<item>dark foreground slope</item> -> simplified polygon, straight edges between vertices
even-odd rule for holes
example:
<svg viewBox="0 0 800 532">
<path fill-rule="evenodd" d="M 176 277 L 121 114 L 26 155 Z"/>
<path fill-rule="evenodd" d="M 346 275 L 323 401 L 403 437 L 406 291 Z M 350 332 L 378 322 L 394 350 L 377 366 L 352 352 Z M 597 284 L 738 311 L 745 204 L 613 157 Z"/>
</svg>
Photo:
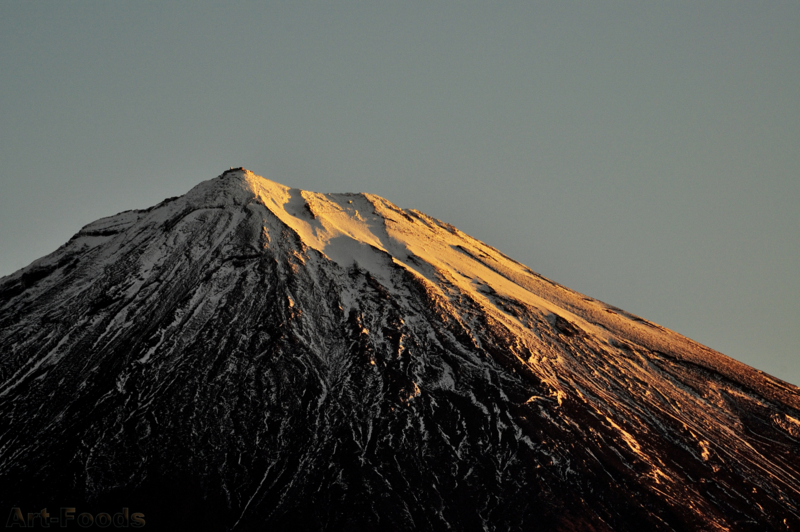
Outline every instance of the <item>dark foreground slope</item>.
<svg viewBox="0 0 800 532">
<path fill-rule="evenodd" d="M 740 364 L 668 330 L 550 282 L 493 249 L 436 220 L 369 195 L 323 195 L 289 189 L 247 172 L 229 172 L 146 211 L 129 211 L 88 225 L 61 249 L 0 282 L 0 510 L 18 506 L 25 512 L 74 506 L 78 513 L 118 512 L 124 507 L 145 514 L 146 529 L 269 530 L 800 530 L 800 391 L 795 387 Z"/>
</svg>

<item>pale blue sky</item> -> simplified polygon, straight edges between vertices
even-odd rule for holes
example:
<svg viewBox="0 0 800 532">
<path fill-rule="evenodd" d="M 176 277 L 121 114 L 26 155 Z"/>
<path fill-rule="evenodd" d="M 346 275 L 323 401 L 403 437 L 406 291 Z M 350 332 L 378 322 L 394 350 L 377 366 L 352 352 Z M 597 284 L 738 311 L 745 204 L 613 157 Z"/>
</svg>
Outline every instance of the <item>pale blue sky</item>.
<svg viewBox="0 0 800 532">
<path fill-rule="evenodd" d="M 60 246 L 85 223 L 126 209 L 147 207 L 239 164 L 285 185 L 323 192 L 366 191 L 445 220 L 560 283 L 661 324 L 724 353 L 791 382 L 800 384 L 800 2 L 755 1 L 653 2 L 301 2 L 0 2 L 0 275 L 6 275 Z"/>
</svg>

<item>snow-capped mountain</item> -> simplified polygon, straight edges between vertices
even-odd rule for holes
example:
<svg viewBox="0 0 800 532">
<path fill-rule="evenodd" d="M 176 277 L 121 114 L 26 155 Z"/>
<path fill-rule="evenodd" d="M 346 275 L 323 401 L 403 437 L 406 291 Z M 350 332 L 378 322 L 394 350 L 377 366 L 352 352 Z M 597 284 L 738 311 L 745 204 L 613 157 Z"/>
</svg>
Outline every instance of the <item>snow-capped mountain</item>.
<svg viewBox="0 0 800 532">
<path fill-rule="evenodd" d="M 237 168 L 147 210 L 124 212 L 87 225 L 60 249 L 0 281 L 0 502 L 28 513 L 68 506 L 91 513 L 142 512 L 149 529 L 270 530 L 520 530 L 631 531 L 654 530 L 800 530 L 800 390 L 648 321 L 554 283 L 450 225 L 369 194 L 322 194 L 292 189 Z"/>
</svg>

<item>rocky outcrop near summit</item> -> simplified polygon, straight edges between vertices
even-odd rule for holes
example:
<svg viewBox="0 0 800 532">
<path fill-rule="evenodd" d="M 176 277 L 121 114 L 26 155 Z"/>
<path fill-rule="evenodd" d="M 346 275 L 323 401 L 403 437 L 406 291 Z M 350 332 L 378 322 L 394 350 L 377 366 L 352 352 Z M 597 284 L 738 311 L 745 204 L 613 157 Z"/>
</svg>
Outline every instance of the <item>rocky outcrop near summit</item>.
<svg viewBox="0 0 800 532">
<path fill-rule="evenodd" d="M 800 390 L 645 320 L 556 284 L 449 225 L 368 194 L 319 194 L 285 187 L 244 170 L 233 170 L 148 210 L 124 212 L 88 225 L 57 251 L 0 281 L 0 501 L 29 511 L 71 505 L 87 511 L 117 512 L 123 506 L 144 514 L 148 529 L 271 530 L 786 530 L 800 529 Z"/>
</svg>

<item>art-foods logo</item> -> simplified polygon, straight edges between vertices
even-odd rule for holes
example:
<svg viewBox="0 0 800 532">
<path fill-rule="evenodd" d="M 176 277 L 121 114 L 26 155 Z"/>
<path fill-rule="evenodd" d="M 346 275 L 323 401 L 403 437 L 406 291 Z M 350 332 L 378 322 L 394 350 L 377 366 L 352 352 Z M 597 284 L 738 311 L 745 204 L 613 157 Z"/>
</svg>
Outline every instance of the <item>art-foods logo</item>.
<svg viewBox="0 0 800 532">
<path fill-rule="evenodd" d="M 103 512 L 94 514 L 88 512 L 78 513 L 75 507 L 62 507 L 56 516 L 45 508 L 37 512 L 24 513 L 21 507 L 13 507 L 6 522 L 6 528 L 48 528 L 52 526 L 66 527 L 71 524 L 77 523 L 78 526 L 85 528 L 96 527 L 105 528 L 109 527 L 124 528 L 140 528 L 146 525 L 143 513 L 131 513 L 128 508 L 122 508 L 121 512 L 113 514 Z"/>
</svg>

